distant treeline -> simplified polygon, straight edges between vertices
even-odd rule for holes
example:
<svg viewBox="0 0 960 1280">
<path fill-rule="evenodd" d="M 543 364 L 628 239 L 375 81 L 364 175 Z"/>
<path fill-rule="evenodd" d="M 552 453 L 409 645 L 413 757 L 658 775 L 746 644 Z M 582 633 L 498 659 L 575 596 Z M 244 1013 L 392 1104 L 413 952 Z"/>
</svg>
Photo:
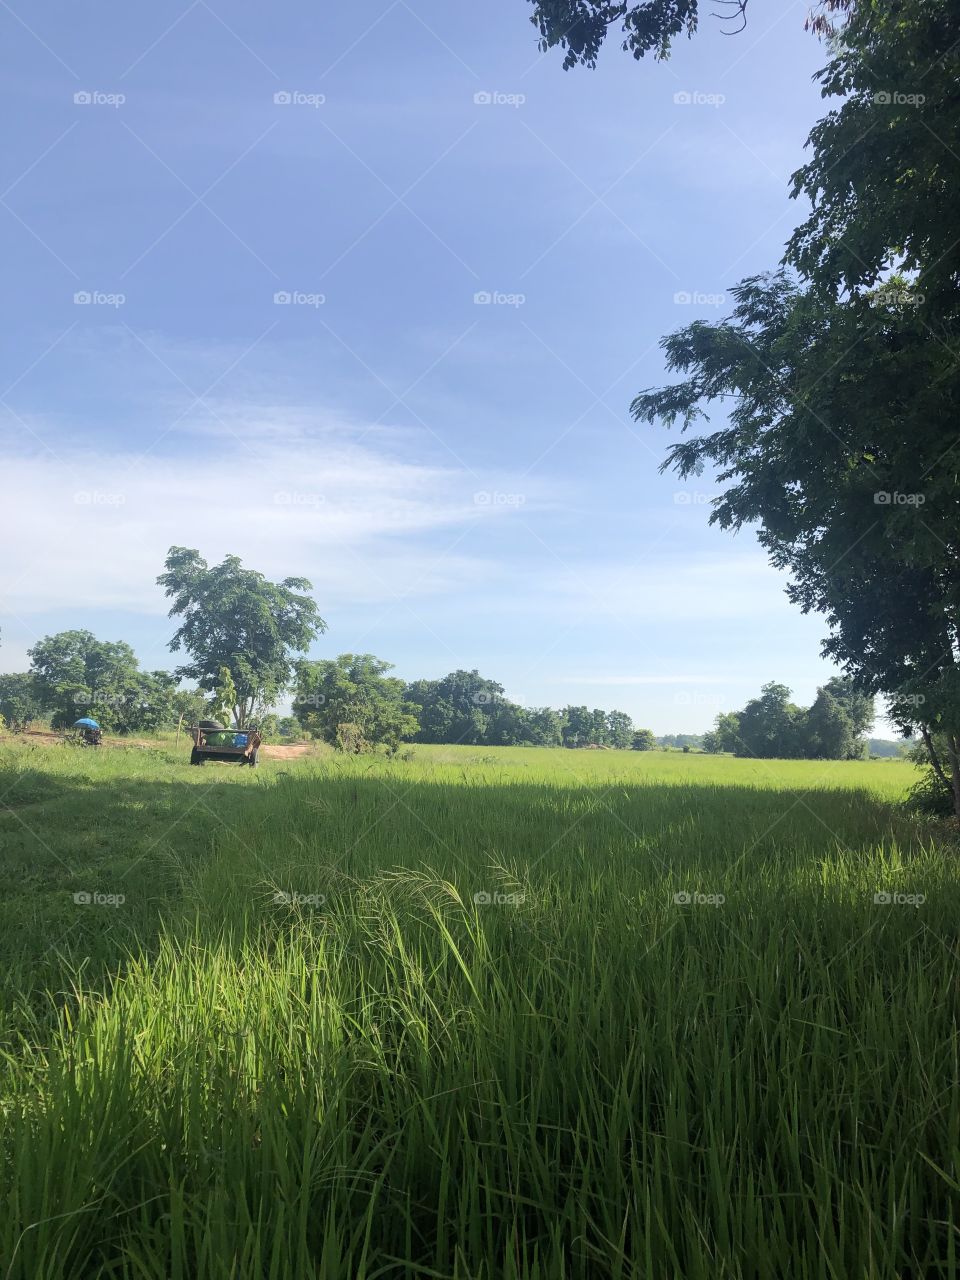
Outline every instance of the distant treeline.
<svg viewBox="0 0 960 1280">
<path fill-rule="evenodd" d="M 903 754 L 898 744 L 863 738 L 874 719 L 873 699 L 857 692 L 850 681 L 839 677 L 822 686 L 809 709 L 792 704 L 788 687 L 771 682 L 740 711 L 720 714 L 709 733 L 655 736 L 649 729 L 636 726 L 627 712 L 571 704 L 562 708 L 522 706 L 506 698 L 503 685 L 474 671 L 456 670 L 439 679 L 407 682 L 390 674 L 392 665 L 370 654 L 344 654 L 332 659 L 295 662 L 291 671 L 292 715 L 283 717 L 262 704 L 256 709 L 258 723 L 268 736 L 311 736 L 352 752 L 379 745 L 395 749 L 403 742 L 489 746 L 536 746 L 649 750 L 657 747 L 759 757 L 840 759 Z M 67 631 L 42 639 L 30 651 L 30 672 L 0 675 L 0 715 L 9 728 L 18 729 L 35 720 L 62 729 L 91 714 L 108 733 L 150 732 L 207 717 L 229 720 L 237 701 L 230 671 L 223 667 L 221 682 L 212 691 L 182 688 L 173 672 L 141 670 L 132 648 L 123 642 L 102 642 L 87 631 Z"/>
<path fill-rule="evenodd" d="M 408 683 L 388 674 L 392 665 L 369 654 L 344 654 L 335 659 L 297 663 L 293 712 L 306 732 L 340 746 L 351 746 L 344 736 L 363 744 L 411 742 L 484 746 L 529 746 L 601 747 L 647 750 L 657 745 L 652 731 L 635 727 L 629 713 L 570 705 L 561 709 L 521 706 L 506 698 L 503 685 L 474 671 L 458 670 L 436 680 L 423 679 Z"/>
<path fill-rule="evenodd" d="M 790 703 L 791 690 L 787 686 L 773 682 L 763 685 L 760 696 L 749 701 L 741 711 L 718 714 L 713 730 L 703 736 L 703 749 L 708 752 L 730 752 L 738 756 L 754 758 L 802 758 L 847 759 L 862 758 L 866 753 L 865 733 L 872 726 L 875 716 L 873 698 L 858 691 L 849 678 L 835 677 L 818 689 L 815 701 L 808 709 Z"/>
</svg>

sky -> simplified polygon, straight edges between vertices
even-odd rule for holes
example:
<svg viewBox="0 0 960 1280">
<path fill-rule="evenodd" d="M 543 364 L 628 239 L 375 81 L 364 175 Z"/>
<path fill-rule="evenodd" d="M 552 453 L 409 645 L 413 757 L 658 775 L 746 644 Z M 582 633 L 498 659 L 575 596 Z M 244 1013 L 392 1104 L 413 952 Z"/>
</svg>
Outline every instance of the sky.
<svg viewBox="0 0 960 1280">
<path fill-rule="evenodd" d="M 327 627 L 310 656 L 372 651 L 408 680 L 476 667 L 524 705 L 584 704 L 624 710 L 654 732 L 697 732 L 777 679 L 805 704 L 836 670 L 819 656 L 825 624 L 794 609 L 750 530 L 735 536 L 708 525 L 713 478 L 684 482 L 658 469 L 675 434 L 630 419 L 633 395 L 667 380 L 659 338 L 696 318 L 720 319 L 739 278 L 775 267 L 802 210 L 787 194 L 810 127 L 825 110 L 812 76 L 826 52 L 803 28 L 807 0 L 750 6 L 747 30 L 733 35 L 705 11 L 700 32 L 663 63 L 636 62 L 611 38 L 594 70 L 563 70 L 560 51 L 539 52 L 527 0 L 377 0 L 351 7 L 314 0 L 49 4 L 39 9 L 15 0 L 0 6 L 7 134 L 0 199 L 8 324 L 0 359 L 0 425 L 7 532 L 0 555 L 0 670 L 26 670 L 30 645 L 68 627 L 130 642 L 147 669 L 175 667 L 166 599 L 155 581 L 170 546 L 196 547 L 211 565 L 230 553 L 272 578 L 308 577 Z"/>
</svg>

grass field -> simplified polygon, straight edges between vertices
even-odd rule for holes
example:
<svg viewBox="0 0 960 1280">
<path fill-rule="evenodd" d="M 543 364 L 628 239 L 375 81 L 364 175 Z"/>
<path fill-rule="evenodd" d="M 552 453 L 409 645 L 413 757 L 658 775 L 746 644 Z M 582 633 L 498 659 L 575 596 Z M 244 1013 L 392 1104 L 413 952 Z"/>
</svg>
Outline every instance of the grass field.
<svg viewBox="0 0 960 1280">
<path fill-rule="evenodd" d="M 73 1278 L 430 1277 L 487 1280 L 959 1276 L 960 1138 L 957 845 L 896 807 L 915 777 L 908 763 L 757 762 L 679 754 L 420 747 L 401 760 L 321 756 L 192 770 L 169 746 L 97 751 L 0 745 L 0 825 L 4 889 L 0 902 L 0 1280 Z"/>
</svg>

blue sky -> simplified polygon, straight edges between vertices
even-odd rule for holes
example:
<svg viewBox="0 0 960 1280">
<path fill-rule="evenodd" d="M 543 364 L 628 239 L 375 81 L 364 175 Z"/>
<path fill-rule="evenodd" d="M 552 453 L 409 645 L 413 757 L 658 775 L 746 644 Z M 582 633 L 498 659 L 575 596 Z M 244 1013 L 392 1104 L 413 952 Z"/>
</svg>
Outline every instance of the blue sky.
<svg viewBox="0 0 960 1280">
<path fill-rule="evenodd" d="M 562 70 L 559 53 L 540 54 L 524 0 L 476 4 L 375 0 L 361 7 L 308 3 L 49 4 L 39 11 L 15 0 L 0 11 L 8 133 L 0 214 L 10 322 L 0 361 L 8 534 L 3 551 L 0 667 L 21 670 L 37 637 L 72 626 L 131 642 L 148 668 L 174 666 L 165 601 L 154 581 L 170 544 L 197 547 L 211 563 L 229 552 L 271 576 L 308 576 L 329 626 L 313 656 L 371 650 L 409 679 L 477 666 L 523 703 L 620 707 L 657 732 L 696 732 L 776 678 L 805 702 L 833 671 L 818 655 L 824 624 L 793 609 L 752 536 L 708 528 L 710 478 L 686 485 L 657 471 L 671 434 L 629 420 L 632 395 L 665 379 L 658 338 L 697 316 L 720 317 L 731 284 L 775 264 L 801 211 L 786 196 L 808 129 L 824 109 L 811 78 L 825 51 L 803 28 L 806 2 L 758 6 L 742 35 L 728 36 L 714 17 L 665 64 L 635 63 L 611 40 L 595 72 Z"/>
</svg>

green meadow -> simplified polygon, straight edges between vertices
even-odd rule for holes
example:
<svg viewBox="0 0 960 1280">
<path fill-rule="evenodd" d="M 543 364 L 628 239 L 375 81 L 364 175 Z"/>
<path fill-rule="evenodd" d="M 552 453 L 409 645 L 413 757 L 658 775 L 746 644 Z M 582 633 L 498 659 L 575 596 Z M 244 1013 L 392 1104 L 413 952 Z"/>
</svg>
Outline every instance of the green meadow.
<svg viewBox="0 0 960 1280">
<path fill-rule="evenodd" d="M 10 741 L 0 748 L 0 1276 L 3 1280 L 441 1277 L 474 1280 L 952 1277 L 959 1275 L 960 1143 L 957 842 L 899 807 L 915 776 L 908 762 L 745 761 L 689 754 L 417 747 L 394 759 L 316 753 L 244 767 L 189 768 L 183 744 L 83 750 Z"/>
</svg>

